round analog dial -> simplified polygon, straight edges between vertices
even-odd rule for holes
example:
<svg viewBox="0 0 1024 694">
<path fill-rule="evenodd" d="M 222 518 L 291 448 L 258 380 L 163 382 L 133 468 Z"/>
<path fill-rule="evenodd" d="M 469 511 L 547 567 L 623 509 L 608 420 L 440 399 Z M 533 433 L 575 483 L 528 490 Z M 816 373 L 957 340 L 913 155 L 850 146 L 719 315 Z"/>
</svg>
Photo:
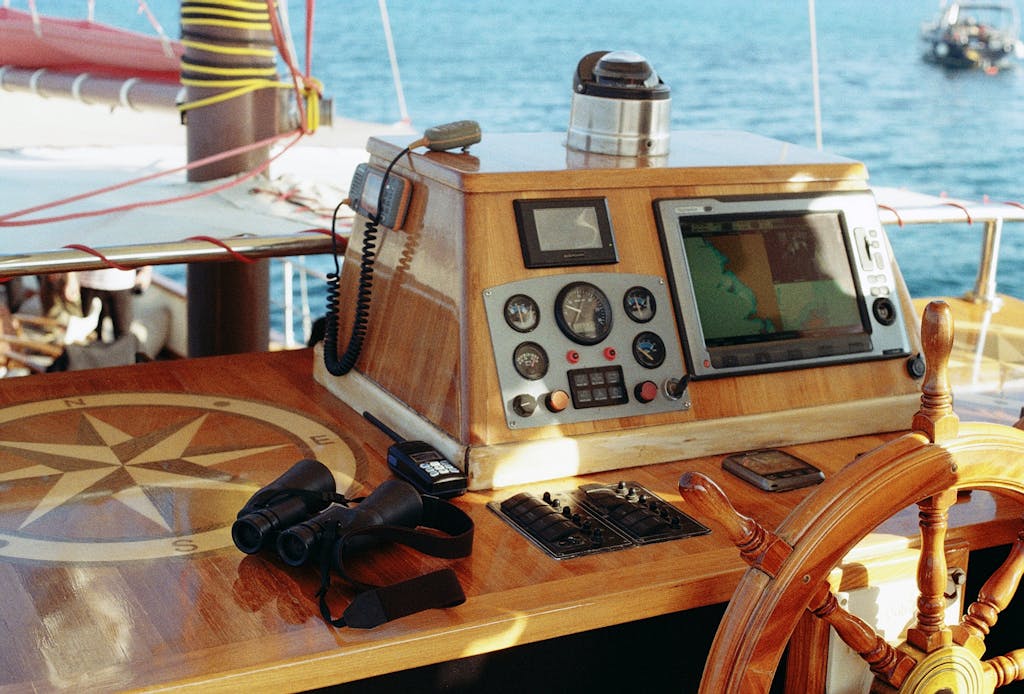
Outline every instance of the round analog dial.
<svg viewBox="0 0 1024 694">
<path fill-rule="evenodd" d="M 656 368 L 662 365 L 665 359 L 665 345 L 662 339 L 656 334 L 652 332 L 646 331 L 637 335 L 633 342 L 632 351 L 635 358 L 640 365 L 646 368 Z"/>
<path fill-rule="evenodd" d="M 524 333 L 534 330 L 538 326 L 540 316 L 537 304 L 531 297 L 523 294 L 516 294 L 508 299 L 504 306 L 504 317 L 508 325 L 516 331 Z"/>
<path fill-rule="evenodd" d="M 651 320 L 655 316 L 656 310 L 656 303 L 655 298 L 651 292 L 646 288 L 637 286 L 629 289 L 624 295 L 623 300 L 624 309 L 629 317 L 636 322 L 645 323 Z"/>
<path fill-rule="evenodd" d="M 539 380 L 546 375 L 549 365 L 548 356 L 541 346 L 532 342 L 524 342 L 517 346 L 513 354 L 513 364 L 519 375 L 528 380 Z"/>
<path fill-rule="evenodd" d="M 556 299 L 555 318 L 559 327 L 568 338 L 580 344 L 587 345 L 598 344 L 608 336 L 612 327 L 612 305 L 602 290 L 592 284 L 585 282 L 574 282 L 565 286 L 559 293 Z"/>
</svg>

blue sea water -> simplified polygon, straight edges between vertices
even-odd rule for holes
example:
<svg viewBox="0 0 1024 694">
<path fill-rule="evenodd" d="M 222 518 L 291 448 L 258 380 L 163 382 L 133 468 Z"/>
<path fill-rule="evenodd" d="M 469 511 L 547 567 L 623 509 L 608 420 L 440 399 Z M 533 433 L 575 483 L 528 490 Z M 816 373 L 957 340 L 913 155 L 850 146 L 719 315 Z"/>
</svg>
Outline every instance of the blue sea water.
<svg viewBox="0 0 1024 694">
<path fill-rule="evenodd" d="M 579 58 L 594 50 L 629 49 L 643 54 L 672 89 L 672 128 L 747 130 L 814 148 L 816 140 L 808 3 L 803 0 L 727 0 L 544 1 L 540 0 L 389 0 L 387 6 L 408 114 L 416 128 L 468 117 L 480 122 L 483 132 L 564 131 L 568 122 L 572 73 Z M 873 184 L 973 199 L 1024 201 L 1021 166 L 1024 161 L 1024 66 L 997 74 L 947 71 L 920 60 L 918 29 L 938 8 L 937 0 L 815 0 L 823 145 L 826 150 L 865 162 Z M 318 2 L 316 6 L 312 73 L 323 81 L 339 116 L 391 123 L 402 117 L 393 83 L 378 1 Z M 888 229 L 912 294 L 919 296 L 961 294 L 972 286 L 982 228 L 978 222 L 971 226 Z M 1008 223 L 1004 231 L 999 290 L 1024 297 L 1024 227 Z M 98 0 L 96 19 L 151 32 L 146 21 L 127 0 Z M 178 2 L 150 0 L 151 7 L 170 35 L 178 36 Z M 42 13 L 84 15 L 85 0 L 37 0 Z M 305 2 L 289 0 L 291 26 L 300 51 L 304 42 Z M 352 172 L 339 171 L 346 182 Z"/>
</svg>

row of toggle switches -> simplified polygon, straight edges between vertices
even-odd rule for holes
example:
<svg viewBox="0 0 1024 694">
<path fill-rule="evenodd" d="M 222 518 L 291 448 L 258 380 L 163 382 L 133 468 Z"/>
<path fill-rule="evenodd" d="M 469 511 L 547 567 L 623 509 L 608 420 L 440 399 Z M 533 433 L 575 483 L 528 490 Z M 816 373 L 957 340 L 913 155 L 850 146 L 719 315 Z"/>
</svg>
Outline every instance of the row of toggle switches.
<svg viewBox="0 0 1024 694">
<path fill-rule="evenodd" d="M 489 507 L 551 556 L 561 559 L 708 533 L 708 529 L 645 488 L 633 482 L 621 481 L 615 484 L 587 484 L 572 490 L 551 493 L 546 490 L 540 497 L 528 492 L 519 493 L 501 502 L 490 502 Z"/>
</svg>

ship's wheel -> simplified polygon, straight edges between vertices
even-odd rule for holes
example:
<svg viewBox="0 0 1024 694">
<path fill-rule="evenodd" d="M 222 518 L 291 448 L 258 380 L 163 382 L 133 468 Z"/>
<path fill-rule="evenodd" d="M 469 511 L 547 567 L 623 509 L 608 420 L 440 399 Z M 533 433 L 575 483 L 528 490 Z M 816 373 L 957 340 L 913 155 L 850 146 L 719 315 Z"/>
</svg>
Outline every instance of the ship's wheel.
<svg viewBox="0 0 1024 694">
<path fill-rule="evenodd" d="M 1012 682 L 1024 681 L 1024 648 L 994 656 L 985 652 L 985 638 L 1016 591 L 1024 571 L 1024 521 L 1004 563 L 987 580 L 958 625 L 945 625 L 946 558 L 944 548 L 949 510 L 961 492 L 978 489 L 1024 501 L 1024 419 L 1014 427 L 979 423 L 960 424 L 954 413 L 946 368 L 952 344 L 952 313 L 943 302 L 932 302 L 926 309 L 922 326 L 922 341 L 927 361 L 921 407 L 912 422 L 912 432 L 860 456 L 827 480 L 794 509 L 774 533 L 736 511 L 715 483 L 700 473 L 685 473 L 678 483 L 685 502 L 722 525 L 752 569 L 747 571 L 728 605 L 708 658 L 700 691 L 707 694 L 767 692 L 786 645 L 806 611 L 829 623 L 844 641 L 867 662 L 875 676 L 872 692 L 973 694 L 993 691 Z M 903 643 L 893 647 L 861 620 L 840 607 L 825 577 L 880 522 L 916 503 L 919 507 L 920 551 L 917 574 L 917 616 Z"/>
</svg>

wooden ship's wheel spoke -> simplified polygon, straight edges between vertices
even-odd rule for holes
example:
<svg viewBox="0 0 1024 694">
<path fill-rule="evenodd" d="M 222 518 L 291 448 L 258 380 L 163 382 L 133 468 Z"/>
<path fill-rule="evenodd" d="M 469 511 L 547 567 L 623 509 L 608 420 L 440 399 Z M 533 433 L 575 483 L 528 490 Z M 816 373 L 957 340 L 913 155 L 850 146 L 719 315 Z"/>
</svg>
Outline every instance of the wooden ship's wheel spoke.
<svg viewBox="0 0 1024 694">
<path fill-rule="evenodd" d="M 1001 611 L 1005 609 L 1016 592 L 1024 572 L 1024 529 L 1019 534 L 1006 560 L 989 578 L 979 591 L 977 599 L 968 607 L 959 625 L 953 628 L 953 637 L 956 642 L 981 656 L 985 651 L 984 640 L 997 621 Z M 1017 649 L 1008 654 L 995 657 L 982 662 L 987 676 L 997 688 L 1016 681 L 1024 681 L 1024 649 Z"/>
<path fill-rule="evenodd" d="M 767 692 L 784 649 L 805 611 L 826 622 L 868 664 L 876 678 L 871 692 L 909 694 L 943 691 L 959 694 L 988 692 L 1024 678 L 1024 648 L 985 660 L 985 638 L 1015 593 L 1024 573 L 1024 529 L 1019 533 L 1008 558 L 986 582 L 958 625 L 945 624 L 947 567 L 945 543 L 950 509 L 964 490 L 985 489 L 1024 500 L 1024 431 L 1024 419 L 1013 428 L 986 424 L 961 424 L 954 413 L 946 368 L 952 344 L 952 322 L 947 305 L 934 301 L 926 310 L 922 325 L 922 341 L 928 366 L 922 388 L 921 407 L 913 419 L 912 432 L 863 455 L 832 476 L 802 502 L 773 533 L 735 509 L 714 481 L 700 473 L 685 473 L 678 483 L 685 505 L 721 526 L 749 566 L 724 616 L 709 657 L 701 687 L 701 692 Z M 920 547 L 917 574 L 917 619 L 899 646 L 888 644 L 870 625 L 841 607 L 828 582 L 828 573 L 876 524 L 916 502 L 919 510 Z"/>
<path fill-rule="evenodd" d="M 954 488 L 918 503 L 921 551 L 917 574 L 918 598 L 917 604 L 918 608 L 916 625 L 908 630 L 907 641 L 922 651 L 931 652 L 940 646 L 952 643 L 951 633 L 946 627 L 944 619 L 946 604 L 944 596 L 947 577 L 947 567 L 944 548 L 949 509 L 956 500 L 957 493 Z"/>
</svg>

